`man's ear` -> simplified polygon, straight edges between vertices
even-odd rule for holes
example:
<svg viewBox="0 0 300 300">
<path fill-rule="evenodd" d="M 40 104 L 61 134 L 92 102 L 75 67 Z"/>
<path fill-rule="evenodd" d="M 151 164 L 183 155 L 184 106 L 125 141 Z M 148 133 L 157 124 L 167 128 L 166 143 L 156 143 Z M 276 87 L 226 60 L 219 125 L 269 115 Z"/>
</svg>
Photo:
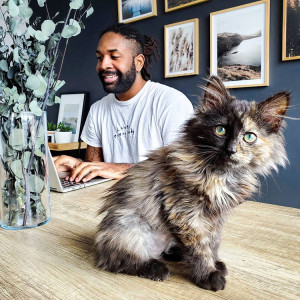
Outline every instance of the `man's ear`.
<svg viewBox="0 0 300 300">
<path fill-rule="evenodd" d="M 136 71 L 139 72 L 141 71 L 144 65 L 145 59 L 145 58 L 143 54 L 139 54 L 134 58 L 136 69 Z"/>
</svg>

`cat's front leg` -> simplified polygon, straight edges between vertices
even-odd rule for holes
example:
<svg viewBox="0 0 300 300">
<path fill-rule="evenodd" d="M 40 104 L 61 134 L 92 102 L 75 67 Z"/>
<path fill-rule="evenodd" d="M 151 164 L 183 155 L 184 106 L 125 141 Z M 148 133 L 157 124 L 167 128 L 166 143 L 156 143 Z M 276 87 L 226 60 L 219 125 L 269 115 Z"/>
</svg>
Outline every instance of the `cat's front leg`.
<svg viewBox="0 0 300 300">
<path fill-rule="evenodd" d="M 216 291 L 224 289 L 226 284 L 226 280 L 224 275 L 222 271 L 217 268 L 213 252 L 208 243 L 197 243 L 193 245 L 189 245 L 188 250 L 186 254 L 186 258 L 191 268 L 192 280 L 195 284 L 204 289 Z"/>
<path fill-rule="evenodd" d="M 213 232 L 211 232 L 211 238 L 210 247 L 212 250 L 214 258 L 215 264 L 216 269 L 220 271 L 223 276 L 226 276 L 228 272 L 225 263 L 220 260 L 218 254 L 219 247 L 220 243 L 221 230 Z"/>
</svg>

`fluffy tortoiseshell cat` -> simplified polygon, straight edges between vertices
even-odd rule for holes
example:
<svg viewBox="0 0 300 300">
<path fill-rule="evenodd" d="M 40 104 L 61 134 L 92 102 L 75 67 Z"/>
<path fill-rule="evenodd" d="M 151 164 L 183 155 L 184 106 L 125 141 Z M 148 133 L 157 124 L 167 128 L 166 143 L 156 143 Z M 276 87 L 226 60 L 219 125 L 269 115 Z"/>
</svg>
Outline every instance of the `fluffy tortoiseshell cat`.
<svg viewBox="0 0 300 300">
<path fill-rule="evenodd" d="M 97 265 L 102 269 L 118 273 L 124 273 L 157 280 L 165 280 L 169 275 L 169 268 L 159 259 L 183 260 L 189 264 L 192 281 L 200 287 L 216 291 L 225 288 L 226 265 L 218 259 L 218 251 L 223 223 L 230 210 L 250 197 L 259 188 L 258 175 L 266 175 L 280 166 L 284 166 L 287 160 L 281 128 L 283 117 L 289 105 L 289 93 L 281 92 L 261 103 L 243 101 L 239 101 L 229 94 L 220 79 L 212 76 L 208 81 L 202 101 L 193 118 L 188 121 L 177 141 L 150 154 L 148 159 L 139 163 L 127 171 L 127 176 L 115 184 L 104 199 L 104 206 L 100 209 L 100 213 L 107 213 L 101 222 L 96 238 L 97 256 Z"/>
</svg>

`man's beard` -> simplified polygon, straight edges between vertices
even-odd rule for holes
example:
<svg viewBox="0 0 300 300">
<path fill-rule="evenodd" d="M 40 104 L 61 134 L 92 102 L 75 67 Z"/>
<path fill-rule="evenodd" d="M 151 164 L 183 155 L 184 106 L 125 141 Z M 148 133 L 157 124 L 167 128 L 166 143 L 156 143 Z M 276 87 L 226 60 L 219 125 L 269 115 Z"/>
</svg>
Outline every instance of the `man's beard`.
<svg viewBox="0 0 300 300">
<path fill-rule="evenodd" d="M 135 81 L 136 77 L 136 68 L 133 60 L 132 66 L 130 70 L 129 70 L 124 74 L 117 70 L 118 71 L 100 71 L 98 74 L 99 78 L 103 85 L 103 89 L 107 92 L 109 93 L 120 94 L 128 91 L 132 86 Z M 108 83 L 105 83 L 104 78 L 105 75 L 116 75 L 118 76 L 117 80 L 113 83 L 112 84 Z"/>
</svg>

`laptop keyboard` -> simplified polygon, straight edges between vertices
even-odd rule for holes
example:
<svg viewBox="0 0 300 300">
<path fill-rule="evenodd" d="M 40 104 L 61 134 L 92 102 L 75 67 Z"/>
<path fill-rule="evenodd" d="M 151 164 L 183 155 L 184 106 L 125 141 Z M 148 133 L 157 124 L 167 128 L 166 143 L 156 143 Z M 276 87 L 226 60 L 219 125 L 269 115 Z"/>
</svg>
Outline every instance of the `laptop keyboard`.
<svg viewBox="0 0 300 300">
<path fill-rule="evenodd" d="M 74 182 L 73 180 L 73 182 L 66 180 L 62 178 L 60 178 L 60 179 L 62 186 L 66 188 L 66 187 L 77 186 L 75 185 L 80 185 L 83 183 L 81 182 Z"/>
</svg>

